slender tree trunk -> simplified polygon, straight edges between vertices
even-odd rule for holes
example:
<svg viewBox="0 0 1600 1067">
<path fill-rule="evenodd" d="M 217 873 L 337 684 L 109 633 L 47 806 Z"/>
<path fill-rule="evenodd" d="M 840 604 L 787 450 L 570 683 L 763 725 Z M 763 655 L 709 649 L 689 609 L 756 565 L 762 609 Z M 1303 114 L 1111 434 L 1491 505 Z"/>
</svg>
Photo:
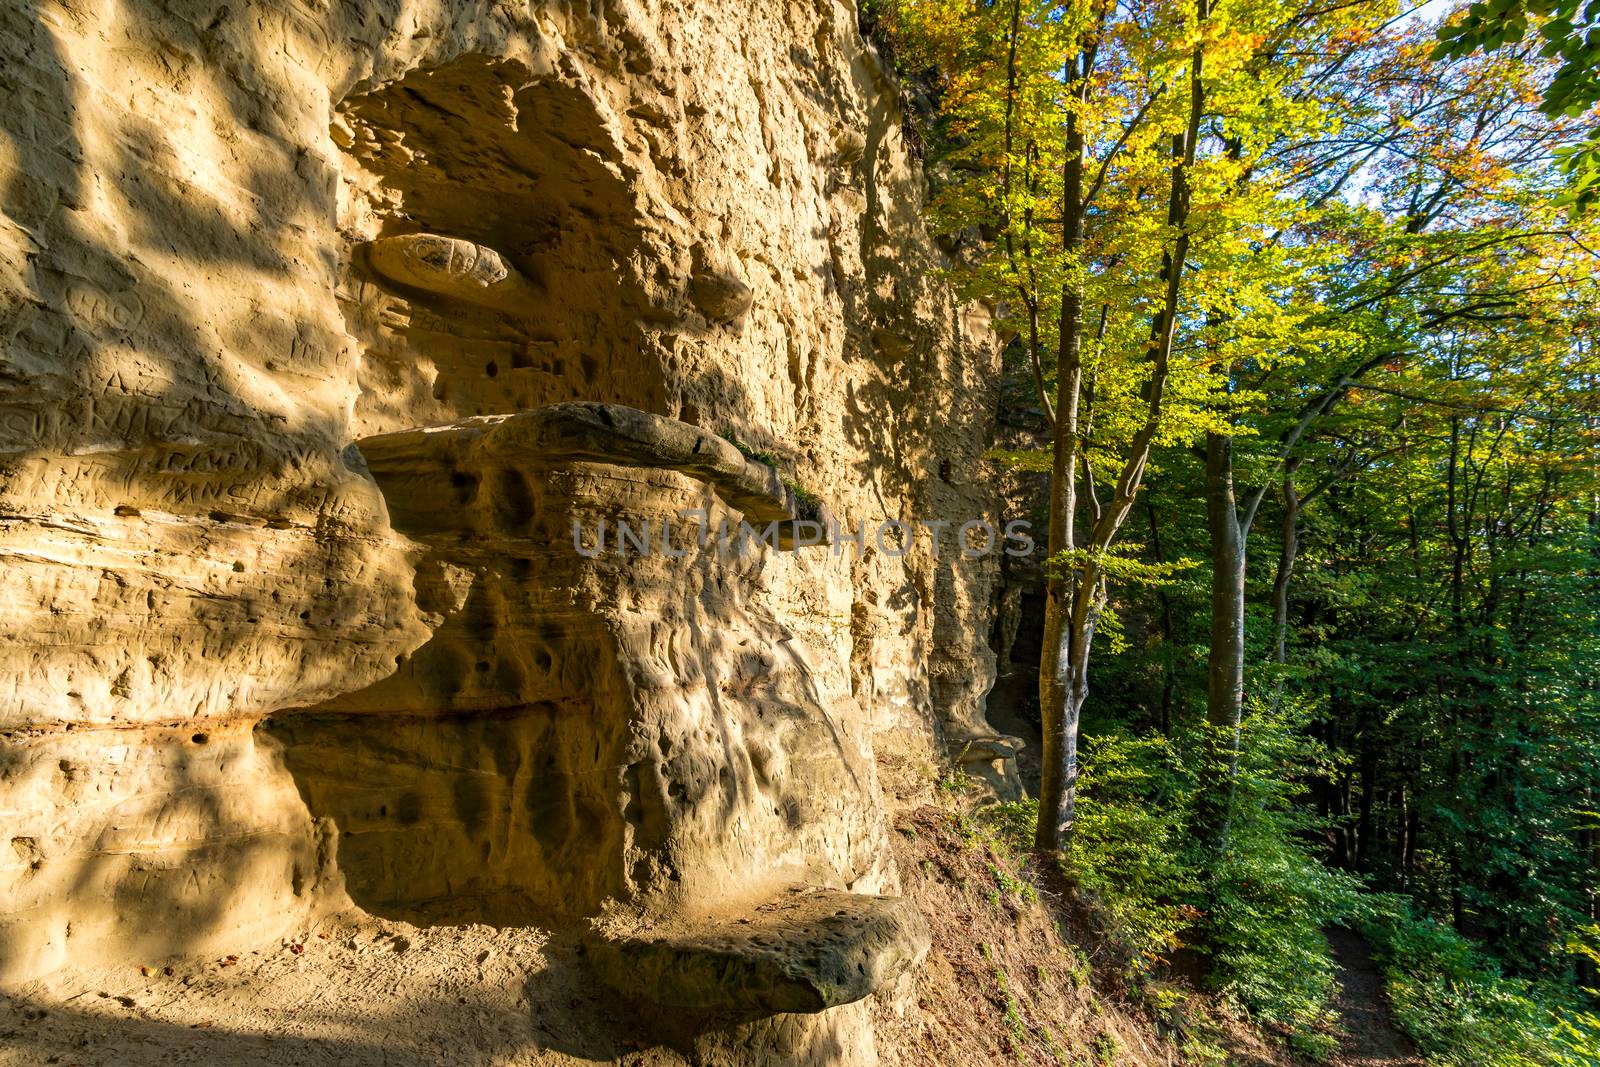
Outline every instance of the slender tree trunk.
<svg viewBox="0 0 1600 1067">
<path fill-rule="evenodd" d="M 1295 479 L 1300 460 L 1291 458 L 1285 465 L 1283 479 L 1283 515 L 1281 525 L 1281 549 L 1272 591 L 1272 607 L 1274 642 L 1274 662 L 1281 666 L 1287 663 L 1287 639 L 1291 584 L 1298 553 L 1299 541 L 1300 500 Z M 1272 703 L 1275 710 L 1281 695 L 1282 681 L 1281 676 L 1274 688 Z"/>
<path fill-rule="evenodd" d="M 1233 443 L 1231 435 L 1208 431 L 1205 440 L 1205 491 L 1211 562 L 1211 610 L 1207 670 L 1207 711 L 1206 760 L 1198 809 L 1200 832 L 1214 848 L 1225 848 L 1233 811 L 1244 694 L 1246 552 L 1249 532 L 1260 493 L 1241 515 L 1235 491 Z M 1218 359 L 1213 372 L 1222 379 L 1224 393 L 1232 393 L 1231 366 Z M 1237 138 L 1226 139 L 1226 154 L 1236 163 L 1242 159 L 1243 143 Z M 1225 322 L 1225 315 L 1208 311 L 1207 325 L 1215 328 Z"/>
<path fill-rule="evenodd" d="M 1402 782 L 1398 795 L 1398 880 L 1397 889 L 1401 892 L 1407 892 L 1409 885 L 1409 871 L 1414 846 L 1413 841 L 1414 827 L 1412 819 L 1412 805 L 1410 788 Z"/>
<path fill-rule="evenodd" d="M 1376 746 L 1379 742 L 1376 724 L 1369 721 L 1362 725 L 1358 738 L 1360 750 L 1357 808 L 1353 861 L 1357 870 L 1369 872 L 1374 849 L 1374 804 L 1379 755 Z"/>
<path fill-rule="evenodd" d="M 1580 855 L 1588 866 L 1588 886 L 1584 908 L 1591 923 L 1600 925 L 1600 876 L 1600 827 L 1596 821 L 1599 817 L 1590 814 L 1586 827 L 1579 834 Z M 1587 520 L 1591 555 L 1600 570 L 1600 493 L 1592 493 Z M 1576 977 L 1580 986 L 1588 990 L 1600 990 L 1600 968 L 1593 959 L 1579 955 Z M 1586 810 L 1592 813 L 1600 811 L 1600 792 L 1592 782 L 1586 789 Z M 1596 684 L 1591 676 L 1585 688 L 1593 690 Z M 1589 429 L 1595 429 L 1595 420 L 1589 419 L 1587 423 Z M 1594 381 L 1586 379 L 1592 393 Z M 1600 999 L 1600 991 L 1592 995 Z"/>
<path fill-rule="evenodd" d="M 1271 599 L 1273 623 L 1273 662 L 1281 668 L 1287 664 L 1287 639 L 1291 584 L 1299 546 L 1299 524 L 1301 501 L 1294 479 L 1301 460 L 1295 458 L 1285 462 L 1283 478 L 1283 515 L 1280 528 L 1281 534 L 1280 554 L 1274 578 Z M 1276 713 L 1281 703 L 1285 680 L 1281 670 L 1274 682 L 1269 702 L 1270 712 Z"/>
<path fill-rule="evenodd" d="M 1163 735 L 1171 735 L 1173 703 L 1176 680 L 1172 654 L 1176 638 L 1171 597 L 1164 587 L 1157 585 L 1156 594 L 1160 608 L 1160 618 L 1162 638 L 1162 687 L 1159 705 L 1158 724 Z M 1162 545 L 1156 511 L 1151 501 L 1146 498 L 1146 509 L 1151 537 L 1151 548 L 1157 563 L 1166 563 L 1166 558 Z"/>
<path fill-rule="evenodd" d="M 1108 549 L 1126 521 L 1140 489 L 1163 411 L 1184 266 L 1191 240 L 1187 225 L 1190 205 L 1189 170 L 1193 165 L 1204 101 L 1203 42 L 1195 44 L 1190 73 L 1190 105 L 1185 132 L 1175 137 L 1167 220 L 1177 235 L 1162 256 L 1162 302 L 1152 319 L 1150 343 L 1152 371 L 1145 389 L 1145 420 L 1133 436 L 1109 501 L 1103 508 L 1093 501 L 1093 527 L 1080 546 L 1072 525 L 1077 502 L 1078 406 L 1081 390 L 1082 289 L 1073 271 L 1063 289 L 1056 429 L 1050 515 L 1050 552 L 1086 550 L 1047 580 L 1045 646 L 1041 656 L 1041 709 L 1044 737 L 1039 814 L 1034 845 L 1045 852 L 1070 848 L 1076 787 L 1079 716 L 1088 692 L 1089 655 L 1106 592 L 1098 555 Z M 1063 121 L 1068 139 L 1064 171 L 1063 244 L 1073 267 L 1082 244 L 1084 143 L 1073 112 Z M 1086 50 L 1078 80 L 1080 100 L 1087 91 L 1092 50 Z M 1208 19 L 1208 0 L 1195 0 L 1197 25 Z"/>
<path fill-rule="evenodd" d="M 1235 497 L 1231 437 L 1209 432 L 1206 438 L 1206 498 L 1212 572 L 1207 698 L 1208 754 L 1206 773 L 1209 779 L 1200 786 L 1199 831 L 1215 848 L 1225 846 L 1231 820 L 1244 689 L 1244 623 L 1246 546 Z"/>
<path fill-rule="evenodd" d="M 1213 578 L 1212 582 L 1210 642 L 1208 657 L 1208 722 L 1218 729 L 1238 731 L 1243 699 L 1244 655 L 1244 605 L 1246 549 L 1235 500 L 1231 437 L 1207 433 L 1206 496 Z"/>
<path fill-rule="evenodd" d="M 1070 845 L 1077 772 L 1078 723 L 1088 681 L 1073 668 L 1080 658 L 1087 659 L 1087 651 L 1077 646 L 1093 638 L 1076 624 L 1074 607 L 1082 576 L 1072 568 L 1047 567 L 1044 634 L 1040 670 L 1042 764 L 1035 846 L 1043 850 L 1066 850 Z M 1060 317 L 1055 428 L 1049 514 L 1048 550 L 1050 558 L 1076 549 L 1077 476 L 1080 396 L 1082 391 L 1082 287 L 1075 277 L 1063 286 Z M 1083 234 L 1083 140 L 1074 113 L 1065 118 L 1066 157 L 1063 175 L 1063 252 L 1070 264 L 1079 253 Z"/>
</svg>

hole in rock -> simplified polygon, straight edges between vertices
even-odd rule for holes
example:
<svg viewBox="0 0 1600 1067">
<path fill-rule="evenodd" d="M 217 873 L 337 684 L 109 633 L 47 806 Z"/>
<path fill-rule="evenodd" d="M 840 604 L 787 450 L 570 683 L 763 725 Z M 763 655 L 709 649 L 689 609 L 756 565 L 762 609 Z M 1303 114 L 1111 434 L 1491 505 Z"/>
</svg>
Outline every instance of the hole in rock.
<svg viewBox="0 0 1600 1067">
<path fill-rule="evenodd" d="M 503 413 L 575 399 L 611 401 L 666 414 L 666 342 L 639 324 L 662 319 L 653 267 L 660 258 L 646 243 L 632 183 L 616 165 L 623 156 L 600 107 L 584 88 L 555 78 L 536 78 L 518 62 L 467 56 L 344 100 L 337 110 L 356 136 L 341 158 L 354 195 L 350 213 L 369 242 L 352 250 L 339 295 L 349 330 L 364 351 L 356 418 L 363 435 L 447 422 L 478 413 Z M 398 248 L 411 248 L 420 272 L 394 265 Z M 424 234 L 427 243 L 403 241 Z M 582 376 L 566 373 L 575 362 Z"/>
</svg>

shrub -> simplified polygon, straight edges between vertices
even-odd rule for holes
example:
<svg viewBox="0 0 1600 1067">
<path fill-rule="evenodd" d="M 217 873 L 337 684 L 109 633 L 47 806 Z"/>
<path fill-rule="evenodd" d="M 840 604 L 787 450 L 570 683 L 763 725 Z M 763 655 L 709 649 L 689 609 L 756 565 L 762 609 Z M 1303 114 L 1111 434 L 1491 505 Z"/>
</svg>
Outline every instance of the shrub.
<svg viewBox="0 0 1600 1067">
<path fill-rule="evenodd" d="M 1600 1067 L 1600 1017 L 1585 1009 L 1567 989 L 1504 975 L 1495 962 L 1449 926 L 1415 915 L 1403 897 L 1387 895 L 1373 898 L 1362 928 L 1377 948 L 1397 1020 L 1432 1063 L 1454 1067 Z"/>
<path fill-rule="evenodd" d="M 1306 847 L 1321 824 L 1300 801 L 1307 773 L 1328 761 L 1325 753 L 1303 733 L 1303 711 L 1287 707 L 1274 713 L 1258 708 L 1247 718 L 1242 731 L 1230 829 L 1221 854 L 1212 858 L 1206 901 L 1205 941 L 1213 959 L 1212 986 L 1258 1018 L 1288 1027 L 1307 1052 L 1328 1051 L 1325 1030 L 1333 1020 L 1329 1006 L 1336 988 L 1334 966 L 1323 928 L 1350 920 L 1361 908 L 1362 884 L 1353 876 L 1324 867 Z"/>
</svg>

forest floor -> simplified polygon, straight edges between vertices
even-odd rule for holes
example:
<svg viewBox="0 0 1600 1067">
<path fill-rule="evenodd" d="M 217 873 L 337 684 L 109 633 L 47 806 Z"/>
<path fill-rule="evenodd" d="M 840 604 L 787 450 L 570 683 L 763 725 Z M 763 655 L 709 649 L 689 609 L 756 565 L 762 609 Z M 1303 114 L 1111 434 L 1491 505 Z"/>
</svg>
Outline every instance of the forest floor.
<svg viewBox="0 0 1600 1067">
<path fill-rule="evenodd" d="M 1381 974 L 1373 960 L 1369 946 L 1360 936 L 1344 928 L 1333 928 L 1327 932 L 1339 967 L 1340 993 L 1335 1005 L 1339 1015 L 1340 1049 L 1333 1063 L 1339 1067 L 1424 1067 L 1424 1062 L 1410 1041 L 1397 1028 L 1392 1020 Z"/>
<path fill-rule="evenodd" d="M 881 1067 L 973 1067 L 1004 1064 L 1139 1067 L 1174 1067 L 1185 1062 L 1148 1014 L 1090 980 L 1099 948 L 1087 949 L 1059 908 L 1063 901 L 1035 883 L 1004 849 L 959 819 L 950 806 L 939 799 L 900 811 L 894 820 L 893 847 L 904 893 L 915 900 L 929 924 L 933 944 L 911 987 L 916 1012 L 877 1011 L 878 1055 Z"/>
<path fill-rule="evenodd" d="M 284 1067 L 566 1067 L 580 1063 L 684 1067 L 696 1061 L 665 1046 L 631 1042 L 628 1009 L 591 978 L 574 951 L 571 934 L 478 925 L 420 927 L 351 910 L 278 942 L 240 946 L 237 954 L 211 959 L 177 958 L 111 966 L 87 959 L 0 997 L 0 1067 L 168 1067 L 175 1064 Z M 936 794 L 897 812 L 891 837 L 905 893 L 917 900 L 933 932 L 933 948 L 915 976 L 870 1003 L 880 1067 L 988 1067 L 999 1064 L 1170 1067 L 1184 1062 L 1150 1017 L 1089 982 L 1091 956 L 1068 943 L 1055 911 L 1007 858 L 965 832 L 948 798 Z"/>
<path fill-rule="evenodd" d="M 1213 1017 L 1210 1039 L 1225 1052 L 1227 1067 L 1426 1067 L 1426 1062 L 1416 1051 L 1413 1043 L 1394 1025 L 1381 976 L 1364 939 L 1347 929 L 1333 928 L 1327 931 L 1338 968 L 1339 993 L 1333 1005 L 1338 1017 L 1332 1033 L 1339 1045 L 1326 1059 L 1311 1061 L 1294 1055 L 1278 1042 L 1265 1040 L 1260 1032 L 1240 1023 Z"/>
<path fill-rule="evenodd" d="M 72 967 L 13 997 L 0 996 L 0 1066 L 47 1064 L 112 1067 L 182 1063 L 311 1067 L 423 1067 L 436 1064 L 549 1065 L 579 1062 L 681 1067 L 686 1061 L 668 1049 L 640 1047 L 619 1039 L 629 1029 L 614 998 L 571 962 L 571 950 L 547 932 L 474 926 L 420 928 L 356 912 L 337 916 L 293 939 L 241 949 L 238 959 L 152 961 L 147 973 L 133 965 Z M 1056 887 L 1037 885 L 986 842 L 968 836 L 949 806 L 932 800 L 899 812 L 892 838 L 904 889 L 927 915 L 935 943 L 905 1000 L 873 1007 L 882 1067 L 983 1067 L 990 1064 L 1115 1064 L 1124 1067 L 1169 1067 L 1190 1062 L 1165 1035 L 1185 1027 L 1225 1054 L 1228 1067 L 1308 1067 L 1282 1046 L 1226 1015 L 1204 996 L 1189 995 L 1180 1017 L 1162 1019 L 1088 980 L 1110 948 L 1090 934 Z M 1379 975 L 1364 942 L 1348 931 L 1329 931 L 1340 965 L 1340 1050 L 1322 1067 L 1422 1067 L 1422 1062 L 1392 1024 Z"/>
<path fill-rule="evenodd" d="M 685 1067 L 689 1061 L 668 1047 L 629 1040 L 629 1011 L 593 979 L 577 953 L 574 933 L 477 925 L 418 927 L 351 910 L 271 945 L 240 945 L 237 957 L 151 960 L 146 966 L 79 961 L 48 978 L 0 997 L 0 1067 L 44 1064 L 113 1067 L 213 1064 L 310 1067 L 430 1067 L 437 1064 L 532 1067 L 594 1063 L 649 1067 Z M 870 1005 L 880 1067 L 987 1067 L 992 1064 L 1080 1065 L 1098 1067 L 1308 1067 L 1274 1039 L 1237 1020 L 1179 976 L 1157 980 L 1167 998 L 1133 997 L 1103 978 L 1120 972 L 1116 948 L 1074 893 L 975 827 L 961 798 L 934 786 L 931 767 L 879 758 L 894 828 L 890 835 L 903 893 L 915 899 L 930 925 L 934 943 L 922 968 Z M 1392 1023 L 1379 974 L 1364 942 L 1346 930 L 1329 932 L 1340 968 L 1339 1049 L 1322 1067 L 1423 1067 Z M 1223 1056 L 1185 1057 L 1180 1033 L 1196 1038 Z"/>
<path fill-rule="evenodd" d="M 1339 993 L 1335 1001 L 1337 1050 L 1327 1059 L 1313 1062 L 1294 1055 L 1279 1039 L 1284 1035 L 1265 1036 L 1257 1029 L 1232 1018 L 1208 997 L 1193 994 L 1193 974 L 1171 977 L 1171 987 L 1188 992 L 1191 1023 L 1203 1036 L 1204 1041 L 1223 1052 L 1227 1067 L 1425 1067 L 1426 1062 L 1393 1020 L 1382 976 L 1364 939 L 1349 929 L 1336 927 L 1326 930 L 1338 972 Z M 1040 743 L 1035 675 L 1026 669 L 1002 673 L 990 695 L 987 717 L 1000 732 L 1024 738 L 1026 745 L 1017 758 L 1018 775 L 1024 783 L 1038 782 Z M 1099 950 L 1099 940 L 1092 932 L 1076 931 L 1077 949 L 1093 954 Z"/>
<path fill-rule="evenodd" d="M 312 929 L 271 944 L 241 945 L 236 955 L 210 959 L 182 958 L 111 967 L 84 960 L 7 995 L 0 992 L 0 1067 L 151 1067 L 181 1064 L 274 1067 L 436 1067 L 440 1065 L 530 1067 L 578 1062 L 674 1063 L 630 1055 L 617 1038 L 625 1029 L 616 1000 L 563 960 L 570 958 L 546 931 L 473 925 L 420 928 L 355 911 L 328 918 Z"/>
<path fill-rule="evenodd" d="M 900 810 L 895 820 L 894 850 L 905 892 L 917 901 L 931 928 L 934 945 L 915 982 L 919 1009 L 899 1027 L 879 1025 L 880 1058 L 885 1067 L 962 1064 L 1195 1065 L 1238 1067 L 1426 1067 L 1408 1039 L 1394 1026 L 1380 973 L 1364 940 L 1348 929 L 1329 929 L 1341 989 L 1335 1003 L 1337 1049 L 1325 1059 L 1313 1062 L 1291 1052 L 1282 1033 L 1264 1032 L 1235 1017 L 1215 997 L 1197 992 L 1188 976 L 1157 977 L 1142 997 L 1117 987 L 1114 976 L 1122 970 L 1115 941 L 1098 929 L 1097 918 L 1061 880 L 1045 876 L 958 817 L 949 803 L 933 802 Z"/>
</svg>

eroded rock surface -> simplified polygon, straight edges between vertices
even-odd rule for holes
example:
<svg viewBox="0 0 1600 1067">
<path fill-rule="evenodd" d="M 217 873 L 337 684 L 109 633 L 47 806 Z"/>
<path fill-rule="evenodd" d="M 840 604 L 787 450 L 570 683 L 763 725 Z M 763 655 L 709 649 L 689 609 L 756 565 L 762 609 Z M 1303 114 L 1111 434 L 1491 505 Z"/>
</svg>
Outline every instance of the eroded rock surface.
<svg viewBox="0 0 1600 1067">
<path fill-rule="evenodd" d="M 379 914 L 537 919 L 598 914 L 604 906 L 662 919 L 766 893 L 788 880 L 881 889 L 892 877 L 881 864 L 883 828 L 866 720 L 853 696 L 824 689 L 810 649 L 776 618 L 760 594 L 776 553 L 760 541 L 718 535 L 754 519 L 792 522 L 793 493 L 753 491 L 765 481 L 730 443 L 687 424 L 616 405 L 564 404 L 510 416 L 493 416 L 365 439 L 360 446 L 401 531 L 424 545 L 418 574 L 458 575 L 457 594 L 434 601 L 443 616 L 432 638 L 377 684 L 271 721 L 312 811 L 344 828 L 340 861 L 353 899 Z M 624 523 L 644 540 L 617 536 Z"/>
<path fill-rule="evenodd" d="M 410 913 L 465 900 L 482 915 L 619 908 L 653 923 L 798 881 L 839 891 L 892 892 L 871 757 L 890 749 L 932 762 L 993 730 L 983 721 L 996 564 L 916 542 L 908 553 L 805 548 L 620 561 L 570 552 L 570 518 L 666 517 L 693 503 L 715 514 L 805 516 L 813 493 L 846 528 L 887 519 L 999 520 L 982 466 L 997 358 L 985 311 L 955 301 L 920 222 L 920 179 L 902 143 L 894 89 L 844 4 L 514 4 L 477 0 L 209 7 L 130 0 L 114 6 L 23 0 L 0 11 L 0 58 L 13 91 L 0 119 L 0 823 L 0 977 L 39 975 L 74 957 L 194 952 L 274 934 L 351 893 Z M 553 455 L 387 485 L 376 442 L 569 402 L 630 407 L 775 460 L 751 463 L 719 446 L 693 470 L 638 455 Z M 870 1039 L 850 1005 L 809 1021 L 785 1016 L 738 1039 L 819 1062 L 870 1060 Z M 593 852 L 569 882 L 547 871 Z"/>
<path fill-rule="evenodd" d="M 795 889 L 752 910 L 748 916 L 678 926 L 641 936 L 621 934 L 596 937 L 590 950 L 600 976 L 625 995 L 642 1003 L 713 1014 L 813 1013 L 855 1002 L 884 987 L 921 961 L 929 946 L 928 926 L 914 905 L 905 898 Z"/>
<path fill-rule="evenodd" d="M 0 748 L 0 856 L 4 907 L 0 909 L 0 959 L 10 971 L 39 973 L 75 960 L 156 958 L 173 952 L 175 940 L 189 952 L 230 952 L 284 926 L 284 918 L 302 915 L 338 883 L 331 860 L 335 828 L 312 819 L 274 747 L 257 745 L 248 720 L 177 728 L 123 729 L 99 728 L 11 735 Z"/>
</svg>

